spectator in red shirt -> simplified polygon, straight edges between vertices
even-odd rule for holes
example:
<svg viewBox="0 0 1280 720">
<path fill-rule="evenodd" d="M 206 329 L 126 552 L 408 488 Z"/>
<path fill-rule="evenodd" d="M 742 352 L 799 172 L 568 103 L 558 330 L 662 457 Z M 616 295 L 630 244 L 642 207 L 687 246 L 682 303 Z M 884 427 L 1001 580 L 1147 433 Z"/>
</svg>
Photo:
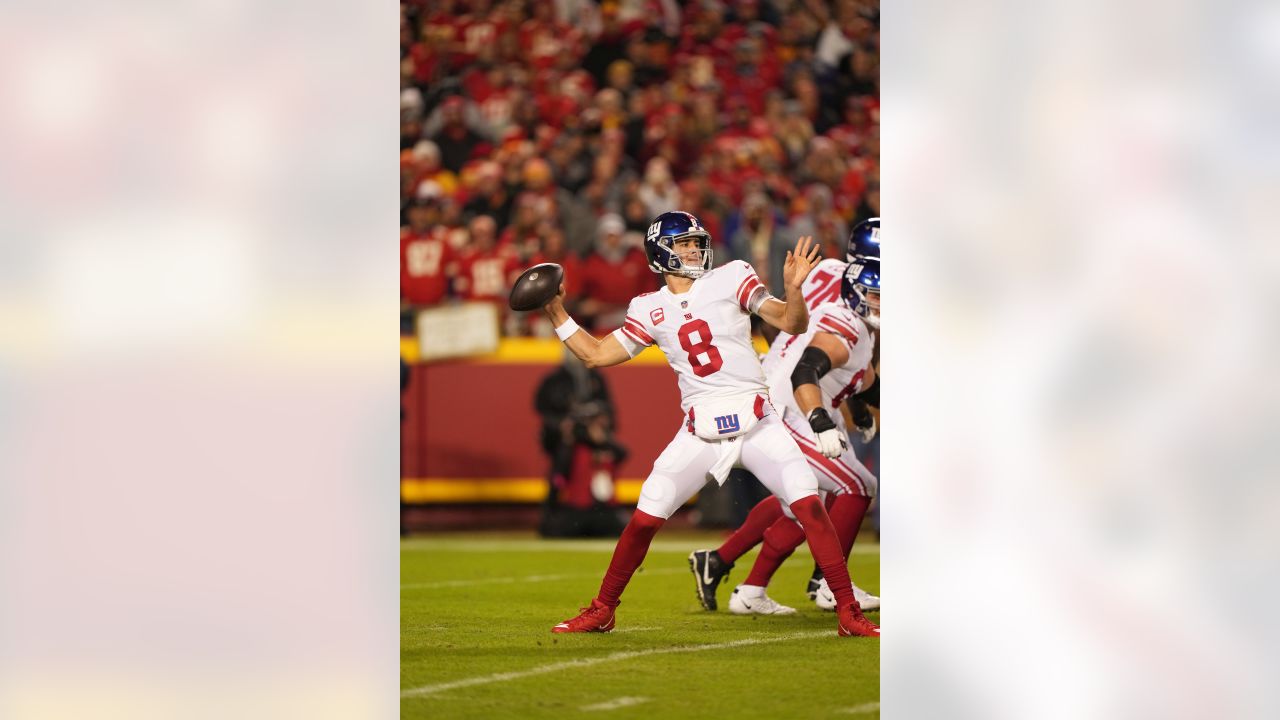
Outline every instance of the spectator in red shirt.
<svg viewBox="0 0 1280 720">
<path fill-rule="evenodd" d="M 770 89 L 776 86 L 780 78 L 776 65 L 765 63 L 760 43 L 755 37 L 744 37 L 734 42 L 734 52 L 732 64 L 726 63 L 722 68 L 720 80 L 725 87 L 727 95 L 742 98 L 753 117 L 763 114 L 765 93 Z"/>
<path fill-rule="evenodd" d="M 499 138 L 512 126 L 515 106 L 520 96 L 520 91 L 512 85 L 510 69 L 504 65 L 496 63 L 484 66 L 478 66 L 470 71 L 463 79 L 463 89 L 475 104 L 478 114 L 490 137 Z"/>
<path fill-rule="evenodd" d="M 446 238 L 444 226 L 440 224 L 439 197 L 430 195 L 416 197 L 408 210 L 409 226 L 401 231 L 401 298 L 406 310 L 440 303 L 446 298 L 449 288 L 449 276 L 455 272 L 456 257 Z"/>
<path fill-rule="evenodd" d="M 615 328 L 621 324 L 631 299 L 637 295 L 657 289 L 658 276 L 650 270 L 646 256 L 638 247 L 628 247 L 624 242 L 625 222 L 614 213 L 602 217 L 599 224 L 599 240 L 594 251 L 585 260 L 583 270 L 584 277 L 583 300 L 579 307 L 580 317 L 587 316 L 596 332 Z"/>
<path fill-rule="evenodd" d="M 469 13 L 458 18 L 456 25 L 459 30 L 460 41 L 453 57 L 454 67 L 461 69 L 482 56 L 486 48 L 496 48 L 499 38 L 507 32 L 506 21 L 500 14 L 492 12 L 490 0 L 472 0 Z"/>
<path fill-rule="evenodd" d="M 533 16 L 521 24 L 519 31 L 519 42 L 523 59 L 528 66 L 537 69 L 544 69 L 553 66 L 558 57 L 566 53 L 577 55 L 576 49 L 580 42 L 580 32 L 572 26 L 559 22 L 554 16 L 554 4 L 550 2 L 534 2 L 531 7 Z"/>
<path fill-rule="evenodd" d="M 435 81 L 437 71 L 441 66 L 440 59 L 434 46 L 429 43 L 415 41 L 412 25 L 402 18 L 401 25 L 401 74 L 402 80 L 412 80 L 424 86 Z"/>
<path fill-rule="evenodd" d="M 492 217 L 481 215 L 473 219 L 470 224 L 470 241 L 467 249 L 460 260 L 460 269 L 457 285 L 461 297 L 466 300 L 500 303 L 504 308 L 511 284 L 521 271 L 520 263 L 513 253 L 496 245 L 496 225 Z"/>
</svg>

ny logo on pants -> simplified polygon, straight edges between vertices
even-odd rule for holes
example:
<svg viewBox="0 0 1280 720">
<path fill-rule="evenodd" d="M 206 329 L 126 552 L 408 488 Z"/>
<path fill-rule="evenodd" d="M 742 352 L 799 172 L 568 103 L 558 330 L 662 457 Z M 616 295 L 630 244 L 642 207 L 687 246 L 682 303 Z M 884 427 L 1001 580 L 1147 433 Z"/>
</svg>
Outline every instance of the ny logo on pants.
<svg viewBox="0 0 1280 720">
<path fill-rule="evenodd" d="M 718 435 L 739 431 L 740 427 L 740 423 L 737 413 L 730 415 L 718 416 L 714 418 Z"/>
</svg>

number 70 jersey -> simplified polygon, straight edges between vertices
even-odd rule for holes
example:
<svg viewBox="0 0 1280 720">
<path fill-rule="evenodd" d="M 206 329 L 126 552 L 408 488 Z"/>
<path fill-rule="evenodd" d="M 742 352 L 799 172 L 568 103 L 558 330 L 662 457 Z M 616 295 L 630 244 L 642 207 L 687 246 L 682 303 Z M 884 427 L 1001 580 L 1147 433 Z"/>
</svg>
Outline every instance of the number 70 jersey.
<svg viewBox="0 0 1280 720">
<path fill-rule="evenodd" d="M 668 288 L 638 296 L 631 301 L 624 324 L 613 334 L 632 357 L 649 344 L 657 344 L 678 376 L 682 411 L 686 413 L 693 405 L 706 399 L 757 394 L 768 396 L 768 389 L 759 358 L 751 342 L 750 311 L 758 308 L 765 291 L 753 268 L 744 261 L 733 261 L 709 271 L 694 281 L 688 293 L 674 294 Z"/>
</svg>

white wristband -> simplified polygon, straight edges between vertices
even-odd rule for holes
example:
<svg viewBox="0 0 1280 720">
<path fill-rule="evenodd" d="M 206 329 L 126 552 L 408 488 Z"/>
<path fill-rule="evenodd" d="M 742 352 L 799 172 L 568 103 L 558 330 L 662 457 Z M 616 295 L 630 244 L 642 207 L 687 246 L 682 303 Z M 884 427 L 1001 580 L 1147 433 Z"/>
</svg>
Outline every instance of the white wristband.
<svg viewBox="0 0 1280 720">
<path fill-rule="evenodd" d="M 559 339 L 563 342 L 580 330 L 579 325 L 570 317 L 566 322 L 556 328 L 555 331 Z"/>
</svg>

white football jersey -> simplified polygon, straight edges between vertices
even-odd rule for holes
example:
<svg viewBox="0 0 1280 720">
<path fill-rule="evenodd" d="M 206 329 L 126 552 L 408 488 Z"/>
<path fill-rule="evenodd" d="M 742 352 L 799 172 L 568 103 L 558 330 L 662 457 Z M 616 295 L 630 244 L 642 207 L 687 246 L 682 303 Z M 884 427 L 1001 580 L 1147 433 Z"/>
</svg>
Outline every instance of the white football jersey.
<svg viewBox="0 0 1280 720">
<path fill-rule="evenodd" d="M 810 273 L 802 285 L 802 292 L 807 308 L 811 311 L 823 304 L 841 300 L 841 289 L 843 276 L 848 264 L 842 260 L 830 258 L 821 261 Z"/>
<path fill-rule="evenodd" d="M 632 357 L 649 344 L 657 344 L 678 376 L 682 411 L 686 413 L 695 404 L 709 398 L 740 396 L 755 393 L 767 396 L 768 388 L 758 355 L 751 342 L 749 308 L 757 309 L 765 290 L 754 269 L 744 261 L 733 261 L 709 271 L 694 281 L 688 293 L 674 294 L 667 287 L 634 298 L 630 303 L 624 325 L 613 333 Z"/>
<path fill-rule="evenodd" d="M 849 352 L 848 360 L 839 366 L 834 367 L 818 380 L 823 403 L 839 427 L 844 427 L 843 413 L 838 412 L 839 405 L 850 395 L 865 388 L 860 387 L 865 370 L 871 360 L 875 338 L 868 330 L 862 320 L 843 300 L 823 304 L 810 312 L 810 320 L 806 332 L 800 335 L 779 333 L 763 362 L 774 406 L 782 412 L 784 420 L 792 425 L 808 421 L 802 415 L 796 402 L 790 378 L 804 350 L 817 332 L 829 332 L 845 343 Z"/>
</svg>

